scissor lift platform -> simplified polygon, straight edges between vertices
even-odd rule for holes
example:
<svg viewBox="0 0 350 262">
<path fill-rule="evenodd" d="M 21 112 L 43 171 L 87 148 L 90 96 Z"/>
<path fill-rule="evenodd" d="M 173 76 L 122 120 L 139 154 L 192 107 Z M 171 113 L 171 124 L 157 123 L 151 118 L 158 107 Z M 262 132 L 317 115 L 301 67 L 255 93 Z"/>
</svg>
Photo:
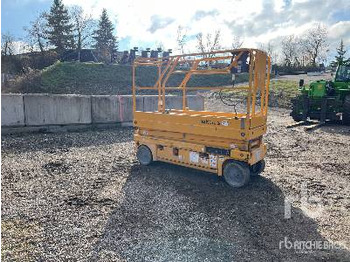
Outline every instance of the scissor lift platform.
<svg viewBox="0 0 350 262">
<path fill-rule="evenodd" d="M 172 74 L 181 58 L 186 58 L 186 56 L 175 56 L 166 61 L 159 59 L 154 60 L 141 58 L 135 60 L 133 72 L 134 116 L 134 123 L 135 131 L 134 138 L 137 149 L 137 156 L 141 164 L 149 164 L 153 161 L 162 161 L 212 172 L 224 177 L 229 184 L 235 187 L 244 186 L 249 180 L 250 176 L 260 174 L 264 168 L 264 157 L 266 153 L 266 146 L 261 139 L 266 132 L 269 71 L 269 58 L 264 52 L 250 49 L 243 49 L 218 52 L 216 54 L 232 53 L 232 57 L 228 66 L 227 74 L 232 72 L 231 68 L 235 67 L 243 53 L 248 53 L 251 61 L 249 64 L 251 80 L 246 88 L 247 94 L 247 112 L 217 112 L 188 110 L 186 96 L 186 83 L 176 87 L 166 87 L 167 74 Z M 136 111 L 136 89 L 152 89 L 158 91 L 158 112 L 146 112 Z M 143 88 L 135 84 L 135 67 L 145 65 L 149 66 L 153 64 L 158 67 L 159 78 L 153 87 Z M 166 90 L 181 90 L 183 97 L 183 109 L 166 109 L 164 96 Z M 195 65 L 197 60 L 206 61 L 211 61 L 221 56 L 199 58 L 195 53 L 191 69 L 184 73 L 186 78 L 199 70 Z M 213 74 L 210 70 L 204 69 L 209 74 Z M 224 89 L 219 86 L 212 89 Z"/>
</svg>

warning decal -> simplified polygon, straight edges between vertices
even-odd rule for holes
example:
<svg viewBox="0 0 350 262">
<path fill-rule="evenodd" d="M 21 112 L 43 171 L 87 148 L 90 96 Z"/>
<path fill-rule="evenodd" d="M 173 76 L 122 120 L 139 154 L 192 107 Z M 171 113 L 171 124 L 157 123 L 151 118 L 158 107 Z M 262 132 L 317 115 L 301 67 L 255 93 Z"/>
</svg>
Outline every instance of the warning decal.
<svg viewBox="0 0 350 262">
<path fill-rule="evenodd" d="M 195 152 L 190 152 L 190 162 L 197 163 L 199 162 L 199 153 Z"/>
<path fill-rule="evenodd" d="M 214 168 L 218 167 L 217 166 L 217 156 L 213 155 L 209 155 L 210 162 L 210 166 Z"/>
</svg>

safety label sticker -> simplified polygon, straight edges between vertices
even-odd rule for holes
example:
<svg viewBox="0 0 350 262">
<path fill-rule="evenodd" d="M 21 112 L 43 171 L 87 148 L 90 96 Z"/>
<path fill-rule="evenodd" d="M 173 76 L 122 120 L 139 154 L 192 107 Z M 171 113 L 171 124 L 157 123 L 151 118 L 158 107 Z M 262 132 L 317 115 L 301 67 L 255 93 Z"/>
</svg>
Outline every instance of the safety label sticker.
<svg viewBox="0 0 350 262">
<path fill-rule="evenodd" d="M 217 156 L 213 155 L 209 155 L 210 162 L 210 166 L 214 168 L 218 167 L 217 166 Z"/>
<path fill-rule="evenodd" d="M 195 152 L 190 152 L 190 162 L 197 163 L 199 162 L 199 153 Z"/>
</svg>

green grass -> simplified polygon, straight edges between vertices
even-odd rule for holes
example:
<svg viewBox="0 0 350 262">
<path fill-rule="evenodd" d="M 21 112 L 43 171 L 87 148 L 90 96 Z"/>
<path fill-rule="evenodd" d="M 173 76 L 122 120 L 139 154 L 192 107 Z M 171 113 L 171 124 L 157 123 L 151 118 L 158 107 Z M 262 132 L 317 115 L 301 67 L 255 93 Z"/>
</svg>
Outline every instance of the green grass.
<svg viewBox="0 0 350 262">
<path fill-rule="evenodd" d="M 298 83 L 297 81 L 287 80 L 271 80 L 270 85 L 270 91 L 276 93 L 280 93 L 284 95 L 285 96 L 291 97 L 295 97 L 299 92 L 298 87 Z"/>
<path fill-rule="evenodd" d="M 50 93 L 68 93 L 91 94 L 99 93 L 100 94 L 107 94 L 111 93 L 118 94 L 121 90 L 123 94 L 126 88 L 130 88 L 131 84 L 131 66 L 111 65 L 107 65 L 100 63 L 85 63 L 63 62 L 65 63 L 58 62 L 42 71 L 41 80 L 41 84 L 43 89 Z"/>
<path fill-rule="evenodd" d="M 108 65 L 100 63 L 58 62 L 38 72 L 34 71 L 30 74 L 24 76 L 13 82 L 13 86 L 2 88 L 3 92 L 38 93 L 50 93 L 63 94 L 67 93 L 84 94 L 88 95 L 93 94 L 108 94 L 112 95 L 123 94 L 131 94 L 132 76 L 132 67 L 129 65 L 120 65 L 114 64 Z M 284 80 L 276 80 L 272 79 L 270 85 L 270 105 L 274 106 L 289 107 L 291 98 L 295 97 L 298 93 L 298 84 L 296 81 Z M 225 75 L 193 75 L 187 85 L 189 90 L 194 86 L 204 86 L 208 87 L 221 86 L 231 86 L 231 74 Z M 136 71 L 136 81 L 137 85 L 148 86 L 153 86 L 158 78 L 158 73 L 156 68 L 152 67 L 138 67 Z M 184 78 L 184 74 L 173 74 L 167 82 L 167 86 L 178 86 Z M 249 74 L 240 74 L 236 76 L 236 83 L 248 82 L 249 78 Z M 236 95 L 243 96 L 243 92 L 237 92 Z"/>
<path fill-rule="evenodd" d="M 290 108 L 291 103 L 291 99 L 295 97 L 299 94 L 298 86 L 298 82 L 297 81 L 287 80 L 271 80 L 270 85 L 270 90 L 269 105 L 273 106 L 277 106 L 286 108 Z"/>
<path fill-rule="evenodd" d="M 58 62 L 53 65 L 46 68 L 39 72 L 32 72 L 32 77 L 30 74 L 24 77 L 19 78 L 12 83 L 13 87 L 2 89 L 6 92 L 39 93 L 56 93 L 96 94 L 131 94 L 132 76 L 132 67 L 129 65 L 120 65 L 114 64 L 108 65 L 99 63 Z M 207 86 L 211 87 L 231 84 L 231 74 L 226 75 L 193 75 L 187 85 L 189 88 L 195 86 Z M 158 78 L 157 68 L 153 67 L 138 67 L 136 71 L 136 81 L 137 85 L 148 86 L 153 86 Z M 184 77 L 184 74 L 173 74 L 167 82 L 167 86 L 179 86 Z M 248 81 L 248 74 L 241 74 L 236 79 L 236 83 Z"/>
<path fill-rule="evenodd" d="M 298 86 L 298 82 L 290 80 L 276 80 L 274 79 L 270 81 L 269 96 L 269 106 L 286 108 L 290 108 L 291 104 L 291 99 L 295 97 L 299 94 Z M 223 90 L 223 94 L 233 98 L 241 99 L 245 98 L 248 94 L 246 90 L 245 91 L 237 89 L 238 90 L 227 88 L 229 89 Z M 215 93 L 218 95 L 218 92 Z"/>
</svg>

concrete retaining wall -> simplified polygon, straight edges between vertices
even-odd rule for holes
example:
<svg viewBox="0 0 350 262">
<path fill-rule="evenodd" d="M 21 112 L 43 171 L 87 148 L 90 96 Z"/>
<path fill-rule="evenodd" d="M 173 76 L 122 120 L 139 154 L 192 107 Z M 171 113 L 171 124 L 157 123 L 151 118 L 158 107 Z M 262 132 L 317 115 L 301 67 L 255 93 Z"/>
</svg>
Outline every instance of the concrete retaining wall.
<svg viewBox="0 0 350 262">
<path fill-rule="evenodd" d="M 95 123 L 131 122 L 133 118 L 133 112 L 132 108 L 133 104 L 132 97 L 131 95 L 115 96 L 104 95 L 104 96 L 99 95 L 99 96 L 91 96 L 92 108 L 92 122 Z M 148 95 L 146 96 L 138 96 L 136 103 L 136 110 L 143 111 L 149 111 L 153 112 L 158 110 L 158 96 L 154 95 Z M 166 96 L 166 109 L 182 109 L 182 97 L 178 96 Z M 204 101 L 202 97 L 196 96 L 188 96 L 188 104 L 190 109 L 197 110 L 204 110 Z"/>
<path fill-rule="evenodd" d="M 131 122 L 133 118 L 133 103 L 131 95 L 116 96 L 110 95 L 97 95 L 91 97 L 92 109 L 92 123 L 102 123 L 125 122 Z M 143 102 L 143 97 L 137 97 L 136 106 L 137 104 L 137 110 L 143 110 L 144 103 Z"/>
<path fill-rule="evenodd" d="M 47 125 L 57 125 L 80 124 L 88 124 L 92 123 L 91 118 L 91 96 L 69 95 L 58 95 L 36 94 L 30 94 L 28 95 L 24 95 L 24 104 L 26 124 L 30 126 Z"/>
<path fill-rule="evenodd" d="M 23 126 L 25 125 L 24 118 L 24 107 L 23 96 L 20 94 L 5 94 L 1 96 L 1 126 Z"/>
<path fill-rule="evenodd" d="M 133 101 L 131 95 L 114 96 L 112 95 L 95 95 L 91 96 L 75 95 L 30 94 L 2 94 L 2 113 L 2 127 L 13 130 L 17 127 L 23 127 L 30 131 L 35 130 L 57 130 L 65 126 L 90 125 L 97 125 L 121 123 L 123 125 L 131 124 L 133 119 Z M 157 111 L 157 96 L 146 95 L 148 96 L 138 96 L 136 104 L 137 110 L 142 111 Z M 190 109 L 197 110 L 204 110 L 204 101 L 203 97 L 197 96 L 188 96 L 188 105 Z M 178 96 L 166 96 L 166 109 L 182 109 L 182 97 Z M 44 129 L 39 128 L 44 126 Z"/>
<path fill-rule="evenodd" d="M 187 96 L 187 106 L 192 110 L 204 110 L 204 101 L 203 97 L 199 96 L 189 95 L 191 96 Z M 166 109 L 182 109 L 183 102 L 182 100 L 182 96 L 172 96 L 170 95 L 165 97 L 165 103 Z M 156 96 L 145 96 L 144 99 L 144 104 L 143 111 L 149 111 L 153 112 L 158 110 L 158 97 Z"/>
<path fill-rule="evenodd" d="M 204 109 L 204 98 L 201 96 L 188 96 L 188 105 L 189 109 L 199 111 L 203 111 Z"/>
<path fill-rule="evenodd" d="M 143 99 L 143 111 L 152 112 L 154 112 L 158 110 L 158 96 L 154 95 L 149 95 L 151 96 L 144 96 Z"/>
</svg>

